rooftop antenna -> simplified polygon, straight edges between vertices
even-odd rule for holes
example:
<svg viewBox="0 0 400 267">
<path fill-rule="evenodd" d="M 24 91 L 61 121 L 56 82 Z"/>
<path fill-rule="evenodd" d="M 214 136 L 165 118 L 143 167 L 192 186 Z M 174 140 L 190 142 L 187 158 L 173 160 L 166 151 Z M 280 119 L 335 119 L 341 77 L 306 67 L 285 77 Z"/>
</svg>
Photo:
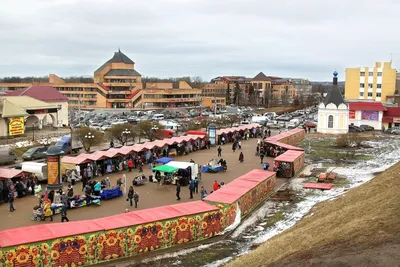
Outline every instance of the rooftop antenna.
<svg viewBox="0 0 400 267">
<path fill-rule="evenodd" d="M 120 47 L 118 47 L 118 51 L 121 52 L 120 49 Z"/>
<path fill-rule="evenodd" d="M 391 51 L 390 56 L 390 61 L 392 64 L 392 59 L 393 53 Z"/>
</svg>

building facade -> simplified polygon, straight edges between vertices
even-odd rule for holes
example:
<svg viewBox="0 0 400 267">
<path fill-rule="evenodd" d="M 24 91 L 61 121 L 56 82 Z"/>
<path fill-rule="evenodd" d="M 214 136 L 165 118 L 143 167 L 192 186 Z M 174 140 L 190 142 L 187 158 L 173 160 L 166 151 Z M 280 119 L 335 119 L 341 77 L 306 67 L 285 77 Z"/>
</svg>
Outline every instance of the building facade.
<svg viewBox="0 0 400 267">
<path fill-rule="evenodd" d="M 284 102 L 288 101 L 290 102 L 296 98 L 296 89 L 292 82 L 286 79 L 275 79 L 273 80 L 272 81 L 272 100 L 276 100 Z"/>
<path fill-rule="evenodd" d="M 387 102 L 395 94 L 396 84 L 396 69 L 392 68 L 392 62 L 376 62 L 374 67 L 346 68 L 345 94 L 345 98 L 349 100 L 373 100 L 381 102 Z"/>
<path fill-rule="evenodd" d="M 231 103 L 235 104 L 239 103 L 240 104 L 247 104 L 249 99 L 248 100 L 250 86 L 251 84 L 251 79 L 247 78 L 244 76 L 219 76 L 215 78 L 213 78 L 210 82 L 210 83 L 215 84 L 226 84 L 227 87 L 225 93 L 226 100 L 228 104 L 232 104 Z M 236 99 L 236 103 L 233 103 L 235 99 L 235 93 L 237 93 L 238 97 L 238 99 Z M 228 90 L 229 92 L 229 99 L 228 96 Z"/>
<path fill-rule="evenodd" d="M 271 77 L 266 76 L 263 72 L 258 73 L 255 77 L 251 79 L 251 83 L 255 91 L 256 95 L 256 98 L 257 96 L 259 100 L 260 98 L 262 103 L 264 99 L 271 99 L 271 95 L 272 81 Z"/>
<path fill-rule="evenodd" d="M 49 79 L 47 83 L 23 83 L 4 83 L 0 84 L 0 88 L 4 90 L 14 90 L 28 87 L 34 85 L 40 85 L 51 86 L 55 88 L 62 94 L 68 98 L 69 107 L 86 109 L 105 108 L 125 108 L 130 109 L 153 108 L 162 108 L 174 106 L 191 107 L 197 106 L 202 92 L 200 89 L 195 89 L 185 82 L 180 82 L 178 88 L 173 88 L 172 83 L 153 83 L 143 86 L 141 74 L 135 68 L 135 63 L 120 51 L 114 53 L 113 57 L 106 62 L 94 72 L 94 83 L 74 83 L 66 82 L 55 74 L 50 74 Z"/>
<path fill-rule="evenodd" d="M 349 120 L 350 124 L 357 126 L 364 125 L 368 125 L 374 127 L 375 130 L 380 130 L 382 127 L 382 120 L 384 112 L 387 110 L 381 102 L 367 102 L 355 101 L 353 102 L 348 102 L 349 110 Z"/>
</svg>

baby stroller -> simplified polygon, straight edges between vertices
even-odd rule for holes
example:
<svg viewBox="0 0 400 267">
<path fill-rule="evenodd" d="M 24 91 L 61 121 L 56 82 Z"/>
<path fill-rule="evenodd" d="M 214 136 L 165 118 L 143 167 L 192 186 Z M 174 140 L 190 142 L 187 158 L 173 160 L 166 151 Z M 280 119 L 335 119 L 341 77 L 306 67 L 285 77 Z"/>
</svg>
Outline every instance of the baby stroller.
<svg viewBox="0 0 400 267">
<path fill-rule="evenodd" d="M 34 221 L 35 221 L 35 220 L 39 222 L 40 221 L 44 220 L 45 218 L 44 213 L 44 209 L 40 207 L 41 208 L 39 208 L 35 210 L 34 208 L 33 213 L 32 217 L 31 215 L 31 220 Z"/>
</svg>

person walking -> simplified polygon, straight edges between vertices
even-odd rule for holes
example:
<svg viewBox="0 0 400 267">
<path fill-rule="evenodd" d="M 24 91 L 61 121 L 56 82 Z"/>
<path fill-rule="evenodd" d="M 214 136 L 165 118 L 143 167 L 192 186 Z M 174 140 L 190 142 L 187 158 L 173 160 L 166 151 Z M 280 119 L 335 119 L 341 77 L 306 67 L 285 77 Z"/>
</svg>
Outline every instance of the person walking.
<svg viewBox="0 0 400 267">
<path fill-rule="evenodd" d="M 244 156 L 243 152 L 240 152 L 239 159 L 240 162 L 242 163 L 244 160 Z"/>
<path fill-rule="evenodd" d="M 129 171 L 130 172 L 132 172 L 133 163 L 132 159 L 129 159 L 127 163 Z"/>
<path fill-rule="evenodd" d="M 64 205 L 61 210 L 61 222 L 67 221 L 68 223 L 69 221 L 69 220 L 67 216 L 67 207 Z"/>
<path fill-rule="evenodd" d="M 13 194 L 10 192 L 8 195 L 8 199 L 10 212 L 14 212 L 15 210 L 14 205 L 13 207 L 14 198 Z"/>
<path fill-rule="evenodd" d="M 190 199 L 193 199 L 193 193 L 195 189 L 194 180 L 192 180 L 189 185 L 190 197 Z"/>
<path fill-rule="evenodd" d="M 137 192 L 135 190 L 133 197 L 135 205 L 135 207 L 136 209 L 139 201 L 139 196 Z"/>
<path fill-rule="evenodd" d="M 197 193 L 198 193 L 199 179 L 196 177 L 194 180 L 194 192 Z"/>
<path fill-rule="evenodd" d="M 242 144 L 240 140 L 238 142 L 238 147 L 240 151 L 242 147 Z"/>
<path fill-rule="evenodd" d="M 176 188 L 176 194 L 177 200 L 181 200 L 180 195 L 180 191 L 181 189 L 180 184 L 178 181 Z"/>
<path fill-rule="evenodd" d="M 100 182 L 97 182 L 94 186 L 94 194 L 95 196 L 99 196 L 100 194 L 101 188 L 102 186 Z"/>
<path fill-rule="evenodd" d="M 264 155 L 264 151 L 261 151 L 260 154 L 261 165 L 263 163 Z"/>
<path fill-rule="evenodd" d="M 232 151 L 235 152 L 236 150 L 236 141 L 234 141 L 232 145 Z"/>
<path fill-rule="evenodd" d="M 218 152 L 218 157 L 222 157 L 222 149 L 220 145 L 217 150 Z"/>
<path fill-rule="evenodd" d="M 133 205 L 134 189 L 133 186 L 130 186 L 127 196 L 127 202 L 129 199 L 130 206 L 134 206 Z"/>
</svg>

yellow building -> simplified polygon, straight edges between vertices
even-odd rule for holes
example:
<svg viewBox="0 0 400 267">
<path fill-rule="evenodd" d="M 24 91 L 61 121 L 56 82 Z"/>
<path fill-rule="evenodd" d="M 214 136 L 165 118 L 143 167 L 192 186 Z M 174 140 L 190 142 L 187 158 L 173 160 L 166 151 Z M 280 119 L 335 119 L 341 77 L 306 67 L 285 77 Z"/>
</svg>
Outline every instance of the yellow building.
<svg viewBox="0 0 400 267">
<path fill-rule="evenodd" d="M 213 110 L 216 108 L 218 109 L 227 107 L 226 106 L 226 98 L 224 97 L 203 97 L 202 100 L 202 105 L 209 108 Z M 215 105 L 216 103 L 216 107 Z"/>
<path fill-rule="evenodd" d="M 271 94 L 272 83 L 270 82 L 272 81 L 271 77 L 266 76 L 263 72 L 261 72 L 255 76 L 251 81 L 251 83 L 259 99 L 270 98 Z"/>
<path fill-rule="evenodd" d="M 275 100 L 280 100 L 284 101 L 288 100 L 292 100 L 296 98 L 296 89 L 294 85 L 289 80 L 285 79 L 274 79 L 276 80 L 272 80 L 272 99 Z"/>
<path fill-rule="evenodd" d="M 381 102 L 387 102 L 389 98 L 395 94 L 396 82 L 396 69 L 392 68 L 392 62 L 376 62 L 374 67 L 346 68 L 345 94 L 345 98 L 349 100 L 373 100 Z"/>
<path fill-rule="evenodd" d="M 194 89 L 186 81 L 180 81 L 178 88 L 174 88 L 172 83 L 150 83 L 143 86 L 141 74 L 136 71 L 134 62 L 119 50 L 114 56 L 95 71 L 93 82 L 89 83 L 78 83 L 66 82 L 55 74 L 50 74 L 49 79 L 47 83 L 0 83 L 0 88 L 7 90 L 14 90 L 28 87 L 34 85 L 46 85 L 55 87 L 61 93 L 68 98 L 69 107 L 86 109 L 103 108 L 126 108 L 131 109 L 152 108 L 181 107 L 193 107 L 198 106 L 199 102 L 198 100 L 202 92 L 200 89 Z"/>
</svg>

